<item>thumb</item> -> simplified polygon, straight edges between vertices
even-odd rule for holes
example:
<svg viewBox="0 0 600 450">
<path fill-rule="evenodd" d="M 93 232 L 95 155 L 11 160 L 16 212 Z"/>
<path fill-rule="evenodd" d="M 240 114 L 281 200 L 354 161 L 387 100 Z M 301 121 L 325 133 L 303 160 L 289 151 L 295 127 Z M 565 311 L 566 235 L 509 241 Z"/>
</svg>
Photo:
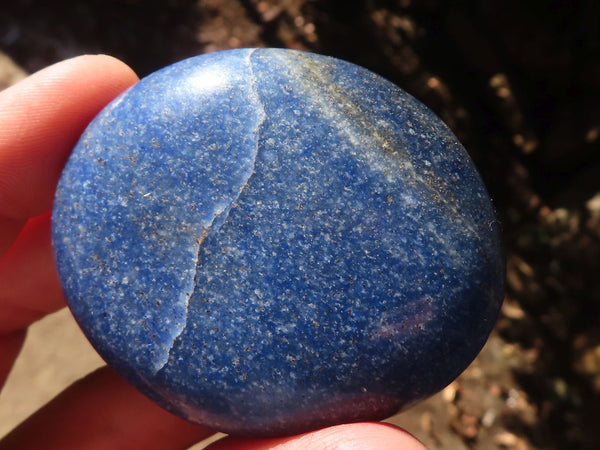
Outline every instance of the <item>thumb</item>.
<svg viewBox="0 0 600 450">
<path fill-rule="evenodd" d="M 335 426 L 291 437 L 263 439 L 232 437 L 227 437 L 207 447 L 206 450 L 267 450 L 271 449 L 284 450 L 367 450 L 371 449 L 376 450 L 382 449 L 395 450 L 426 450 L 425 446 L 414 437 L 404 430 L 393 425 L 384 423 L 356 423 Z"/>
</svg>

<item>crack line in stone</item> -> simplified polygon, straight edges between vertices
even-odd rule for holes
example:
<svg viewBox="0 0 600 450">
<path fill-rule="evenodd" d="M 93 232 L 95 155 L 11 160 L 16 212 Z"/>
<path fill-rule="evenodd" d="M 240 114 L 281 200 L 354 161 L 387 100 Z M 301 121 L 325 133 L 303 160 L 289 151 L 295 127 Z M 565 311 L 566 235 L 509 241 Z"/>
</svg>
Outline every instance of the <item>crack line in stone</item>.
<svg viewBox="0 0 600 450">
<path fill-rule="evenodd" d="M 183 289 L 179 297 L 178 304 L 183 303 L 185 313 L 180 325 L 176 327 L 176 331 L 173 336 L 170 346 L 155 368 L 154 375 L 157 375 L 167 364 L 170 358 L 172 350 L 178 337 L 183 333 L 187 325 L 189 302 L 193 294 L 196 285 L 197 269 L 200 253 L 200 248 L 203 241 L 206 236 L 206 230 L 211 226 L 210 225 L 204 228 L 203 233 L 200 239 L 196 239 L 196 245 L 198 250 L 195 253 L 194 263 L 193 266 L 196 270 L 193 278 L 190 277 L 190 281 Z M 213 216 L 213 221 L 216 216 Z M 190 268 L 190 271 L 194 270 Z"/>
<path fill-rule="evenodd" d="M 159 372 L 165 368 L 171 356 L 172 351 L 178 338 L 183 334 L 187 327 L 189 308 L 189 303 L 196 290 L 200 273 L 198 265 L 202 248 L 202 244 L 208 235 L 210 230 L 214 227 L 221 229 L 229 216 L 231 210 L 254 173 L 256 161 L 258 155 L 260 131 L 266 119 L 266 112 L 259 96 L 256 86 L 257 79 L 252 66 L 251 57 L 256 50 L 255 48 L 248 55 L 247 60 L 250 76 L 251 98 L 257 105 L 259 119 L 256 126 L 254 134 L 255 144 L 251 155 L 252 162 L 236 195 L 230 202 L 215 209 L 211 221 L 203 229 L 200 238 L 195 240 L 197 249 L 194 265 L 196 272 L 192 282 L 179 298 L 185 297 L 183 301 L 185 312 L 185 316 L 180 329 L 175 333 L 168 349 L 165 353 L 164 358 L 160 360 L 154 373 L 155 377 Z"/>
<path fill-rule="evenodd" d="M 251 60 L 252 54 L 258 49 L 253 49 L 248 55 L 247 60 L 248 68 L 250 72 L 250 95 L 257 106 L 260 113 L 256 115 L 260 118 L 257 123 L 254 134 L 255 138 L 255 144 L 251 155 L 252 163 L 249 167 L 249 169 L 245 175 L 245 179 L 242 183 L 234 199 L 216 215 L 212 223 L 220 229 L 227 219 L 233 206 L 239 198 L 243 190 L 248 184 L 255 171 L 255 166 L 258 154 L 259 146 L 259 139 L 260 131 L 266 119 L 266 112 L 262 103 L 256 87 L 257 79 L 253 69 Z M 217 221 L 216 218 L 222 215 L 224 216 L 222 220 Z"/>
</svg>

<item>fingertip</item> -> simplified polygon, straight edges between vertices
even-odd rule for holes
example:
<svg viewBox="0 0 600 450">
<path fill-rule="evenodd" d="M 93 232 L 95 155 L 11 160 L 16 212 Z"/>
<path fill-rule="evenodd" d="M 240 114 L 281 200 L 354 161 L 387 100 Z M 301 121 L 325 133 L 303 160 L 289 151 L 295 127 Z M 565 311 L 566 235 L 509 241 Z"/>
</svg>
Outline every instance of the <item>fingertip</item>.
<svg viewBox="0 0 600 450">
<path fill-rule="evenodd" d="M 40 73 L 49 72 L 53 72 L 56 78 L 68 77 L 74 74 L 80 77 L 87 74 L 96 77 L 100 74 L 102 78 L 103 89 L 112 87 L 118 93 L 139 80 L 137 74 L 126 63 L 115 57 L 104 54 L 85 54 L 65 60 L 50 66 L 32 75 L 35 76 Z"/>
<path fill-rule="evenodd" d="M 4 107 L 0 112 L 5 117 L 16 112 L 20 115 L 26 113 L 35 115 L 36 111 L 23 111 L 22 107 L 31 97 L 35 97 L 37 103 L 53 103 L 57 101 L 60 103 L 84 96 L 89 96 L 90 92 L 96 95 L 107 96 L 114 96 L 139 80 L 136 74 L 126 63 L 112 56 L 103 54 L 94 55 L 86 54 L 63 60 L 39 70 L 26 78 L 2 91 L 1 103 Z"/>
<path fill-rule="evenodd" d="M 323 449 L 334 450 L 377 450 L 381 449 L 392 450 L 426 450 L 425 446 L 417 439 L 406 431 L 394 425 L 386 423 L 365 422 L 361 423 L 338 425 L 295 436 L 280 438 L 263 439 L 232 437 L 227 437 L 208 446 L 205 450 L 267 450 L 271 449 L 284 450 L 319 450 Z"/>
</svg>

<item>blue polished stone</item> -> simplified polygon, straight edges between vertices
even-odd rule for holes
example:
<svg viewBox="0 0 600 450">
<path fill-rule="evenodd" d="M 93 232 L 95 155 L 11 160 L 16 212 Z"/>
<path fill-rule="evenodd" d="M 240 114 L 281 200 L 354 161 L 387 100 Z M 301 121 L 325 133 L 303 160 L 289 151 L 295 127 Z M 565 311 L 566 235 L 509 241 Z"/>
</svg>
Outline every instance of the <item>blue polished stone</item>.
<svg viewBox="0 0 600 450">
<path fill-rule="evenodd" d="M 290 434 L 341 422 L 382 419 L 442 389 L 473 360 L 493 327 L 502 298 L 504 268 L 497 221 L 485 188 L 463 147 L 434 113 L 396 86 L 363 68 L 332 58 L 289 50 L 245 49 L 210 54 L 188 59 L 151 74 L 106 107 L 87 128 L 71 155 L 58 186 L 53 215 L 53 243 L 62 286 L 73 314 L 101 356 L 135 386 L 166 408 L 182 417 L 226 432 L 260 436 Z"/>
</svg>

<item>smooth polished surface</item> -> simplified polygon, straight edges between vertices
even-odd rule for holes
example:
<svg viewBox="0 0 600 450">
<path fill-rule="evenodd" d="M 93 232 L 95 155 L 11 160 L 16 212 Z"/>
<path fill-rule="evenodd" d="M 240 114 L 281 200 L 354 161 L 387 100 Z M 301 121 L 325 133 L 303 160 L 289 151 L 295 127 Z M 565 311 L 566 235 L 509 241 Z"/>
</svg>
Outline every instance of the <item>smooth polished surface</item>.
<svg viewBox="0 0 600 450">
<path fill-rule="evenodd" d="M 453 380 L 478 353 L 494 324 L 503 294 L 504 266 L 497 222 L 485 189 L 466 152 L 443 123 L 431 111 L 397 87 L 363 68 L 333 58 L 287 50 L 245 49 L 210 54 L 188 59 L 150 75 L 113 102 L 91 123 L 74 150 L 58 186 L 53 215 L 53 241 L 60 278 L 71 310 L 98 352 L 127 379 L 164 407 L 190 420 L 230 433 L 264 436 L 290 434 L 342 422 L 384 418 L 432 394 Z"/>
</svg>

